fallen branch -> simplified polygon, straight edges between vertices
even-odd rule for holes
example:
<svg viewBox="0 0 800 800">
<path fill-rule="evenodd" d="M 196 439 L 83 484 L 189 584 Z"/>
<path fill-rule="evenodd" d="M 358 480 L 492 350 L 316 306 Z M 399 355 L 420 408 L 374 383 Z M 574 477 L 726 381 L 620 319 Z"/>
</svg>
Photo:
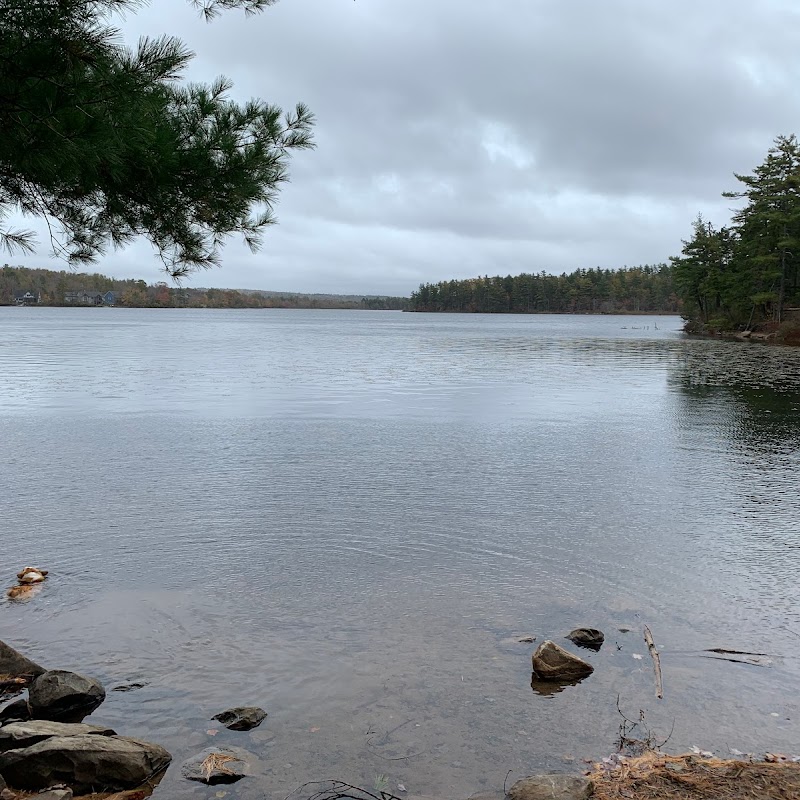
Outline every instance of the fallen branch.
<svg viewBox="0 0 800 800">
<path fill-rule="evenodd" d="M 646 643 L 652 659 L 654 667 L 656 687 L 656 697 L 663 700 L 663 689 L 662 672 L 660 662 L 660 657 L 651 632 L 648 626 L 644 625 L 644 639 Z"/>
</svg>

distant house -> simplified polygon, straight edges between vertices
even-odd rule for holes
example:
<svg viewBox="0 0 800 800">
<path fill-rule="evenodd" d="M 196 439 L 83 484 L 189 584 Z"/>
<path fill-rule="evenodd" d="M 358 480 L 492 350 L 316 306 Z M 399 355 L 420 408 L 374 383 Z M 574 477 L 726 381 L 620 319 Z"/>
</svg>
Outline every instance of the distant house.
<svg viewBox="0 0 800 800">
<path fill-rule="evenodd" d="M 115 293 L 112 291 L 102 292 L 90 290 L 81 290 L 79 291 L 66 292 L 64 296 L 64 304 L 69 305 L 98 306 L 106 305 L 111 306 L 115 304 Z"/>
<path fill-rule="evenodd" d="M 13 299 L 15 304 L 19 306 L 26 305 L 31 305 L 38 304 L 40 300 L 40 294 L 37 292 L 33 292 L 29 290 L 18 290 L 13 292 Z"/>
</svg>

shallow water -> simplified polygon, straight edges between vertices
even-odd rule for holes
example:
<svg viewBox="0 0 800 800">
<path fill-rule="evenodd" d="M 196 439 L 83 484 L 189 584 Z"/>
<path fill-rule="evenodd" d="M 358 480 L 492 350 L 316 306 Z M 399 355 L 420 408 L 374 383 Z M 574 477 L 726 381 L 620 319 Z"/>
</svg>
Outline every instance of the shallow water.
<svg viewBox="0 0 800 800">
<path fill-rule="evenodd" d="M 674 750 L 800 751 L 800 492 L 800 350 L 684 338 L 678 317 L 523 317 L 347 312 L 0 308 L 0 491 L 2 495 L 0 577 L 8 583 L 27 562 L 53 570 L 41 592 L 27 604 L 0 602 L 0 636 L 39 661 L 97 676 L 108 688 L 136 680 L 147 685 L 130 692 L 110 692 L 94 719 L 167 746 L 176 759 L 155 797 L 208 797 L 210 790 L 181 780 L 179 763 L 212 742 L 241 745 L 259 756 L 254 776 L 224 790 L 233 798 L 282 798 L 307 781 L 331 778 L 408 793 L 462 797 L 543 768 L 574 770 L 614 749 L 622 709 L 632 719 L 644 711 L 648 727 Z M 576 625 L 600 627 L 608 637 L 588 681 L 547 697 L 531 689 L 530 645 L 513 642 L 522 633 L 559 640 Z M 240 704 L 261 704 L 270 715 L 256 732 L 230 733 L 209 719 L 216 712 Z M 663 654 L 665 699 L 654 698 L 652 667 L 640 631 L 648 623 Z M 770 654 L 768 666 L 752 666 L 704 657 L 712 646 Z"/>
</svg>

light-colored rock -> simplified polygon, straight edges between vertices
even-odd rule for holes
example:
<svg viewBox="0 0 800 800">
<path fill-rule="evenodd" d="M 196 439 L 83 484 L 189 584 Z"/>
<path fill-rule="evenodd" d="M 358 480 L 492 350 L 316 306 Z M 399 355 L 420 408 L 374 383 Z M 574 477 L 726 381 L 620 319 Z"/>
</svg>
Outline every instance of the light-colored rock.
<svg viewBox="0 0 800 800">
<path fill-rule="evenodd" d="M 81 735 L 65 737 L 51 737 L 26 748 L 0 753 L 0 773 L 12 788 L 31 790 L 46 789 L 56 784 L 66 784 L 77 794 L 99 791 L 112 791 L 136 788 L 164 770 L 172 760 L 170 754 L 158 745 L 131 738 L 95 735 Z"/>
<path fill-rule="evenodd" d="M 73 796 L 73 793 L 71 789 L 50 789 L 50 790 L 38 793 L 33 800 L 72 800 Z"/>
<path fill-rule="evenodd" d="M 247 731 L 259 726 L 268 714 L 263 709 L 256 707 L 235 707 L 215 715 L 212 719 L 217 720 L 227 728 L 231 730 L 240 731 Z"/>
<path fill-rule="evenodd" d="M 83 735 L 96 735 L 111 736 L 115 735 L 115 731 L 106 727 L 83 724 L 77 724 L 63 723 L 46 720 L 35 720 L 24 722 L 16 722 L 10 723 L 0 728 L 0 752 L 28 747 L 42 740 L 56 736 L 65 737 Z"/>
<path fill-rule="evenodd" d="M 576 681 L 586 677 L 594 671 L 593 667 L 582 659 L 568 652 L 552 641 L 546 639 L 537 649 L 532 657 L 532 665 L 534 671 L 540 679 L 555 681 Z"/>
<path fill-rule="evenodd" d="M 507 800 L 586 800 L 591 797 L 594 789 L 592 782 L 586 778 L 572 775 L 554 773 L 527 777 L 516 782 L 508 791 Z"/>
<path fill-rule="evenodd" d="M 98 707 L 105 698 L 105 690 L 97 680 L 71 672 L 60 670 L 52 670 L 44 673 L 36 678 L 30 686 L 28 702 L 32 718 L 70 722 L 79 722 Z"/>
<path fill-rule="evenodd" d="M 0 642 L 0 675 L 5 675 L 13 677 L 29 676 L 34 677 L 39 675 L 47 671 L 43 667 L 28 659 L 13 648 L 1 641 Z"/>
</svg>

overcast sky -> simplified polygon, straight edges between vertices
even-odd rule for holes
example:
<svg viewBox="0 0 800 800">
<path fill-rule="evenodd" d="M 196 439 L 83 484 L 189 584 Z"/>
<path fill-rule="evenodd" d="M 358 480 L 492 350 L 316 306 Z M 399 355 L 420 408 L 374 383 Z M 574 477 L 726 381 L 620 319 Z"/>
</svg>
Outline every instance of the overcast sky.
<svg viewBox="0 0 800 800">
<path fill-rule="evenodd" d="M 175 33 L 197 53 L 189 77 L 206 81 L 221 73 L 234 80 L 236 99 L 257 96 L 287 108 L 303 100 L 317 116 L 317 150 L 297 154 L 277 209 L 279 224 L 267 233 L 263 250 L 254 256 L 235 240 L 224 249 L 222 268 L 195 275 L 190 285 L 324 292 L 409 294 L 421 282 L 472 276 L 658 263 L 677 253 L 698 211 L 720 224 L 728 220 L 730 202 L 719 194 L 736 186 L 732 172 L 748 172 L 762 160 L 775 135 L 800 132 L 800 4 L 795 0 L 493 0 L 284 0 L 254 18 L 230 11 L 208 24 L 184 0 L 157 0 L 122 24 L 127 37 Z M 104 257 L 97 269 L 115 276 L 160 280 L 159 263 L 146 243 Z M 38 256 L 12 259 L 15 263 L 62 268 L 42 247 Z"/>
</svg>

